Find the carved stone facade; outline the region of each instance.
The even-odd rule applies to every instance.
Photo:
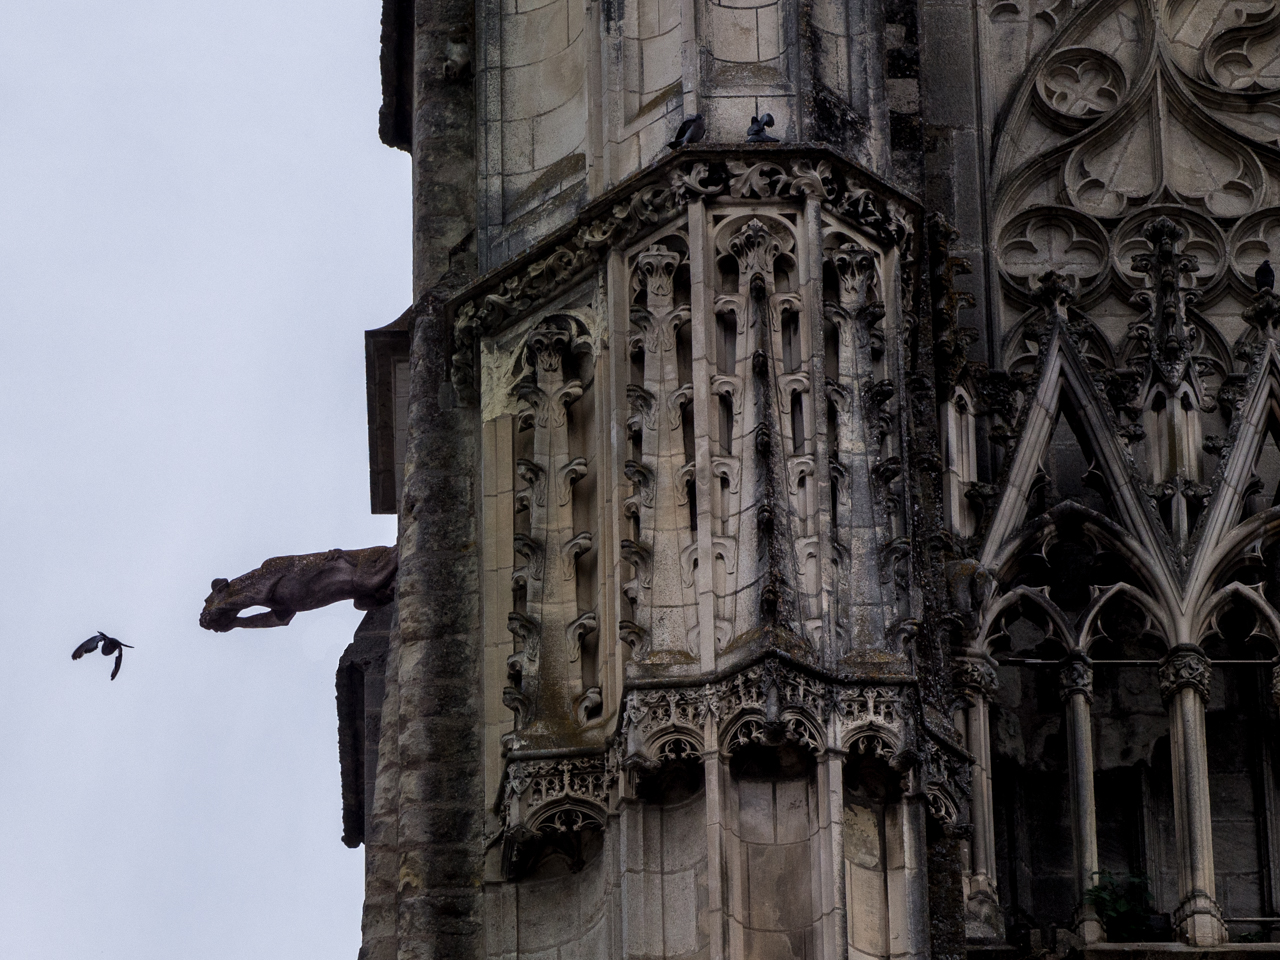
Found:
[[[402,958],[879,958],[1104,954],[1104,941],[1227,952],[1280,939],[1280,299],[1253,274],[1280,248],[1280,17],[1253,0],[814,0],[810,3],[678,0],[384,1],[384,140],[414,154],[415,304],[368,341],[374,509],[399,514],[399,573],[385,651],[365,650],[360,725],[344,713],[344,739],[378,761],[344,764],[350,839],[363,838],[368,855],[362,960]],[[700,113],[706,139],[670,149],[679,122]],[[769,111],[778,143],[745,143],[749,124]]]

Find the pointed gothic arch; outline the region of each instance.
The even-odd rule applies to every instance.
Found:
[[[1011,556],[1027,513],[1027,499],[1064,401],[1071,405],[1085,438],[1094,451],[1100,481],[1106,486],[1117,515],[1115,525],[1124,533],[1114,541],[1149,578],[1151,588],[1172,603],[1176,595],[1161,536],[1148,502],[1139,495],[1131,458],[1115,435],[1113,420],[1089,373],[1061,323],[1055,321],[1046,338],[1035,391],[1026,403],[1020,428],[1021,439],[1008,468],[1003,493],[990,526],[981,556],[983,566],[998,570],[1002,557]],[[1064,512],[1082,509],[1077,505],[1063,508]]]

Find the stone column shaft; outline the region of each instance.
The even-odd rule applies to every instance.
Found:
[[[1214,897],[1215,887],[1204,714],[1204,706],[1209,696],[1210,663],[1200,648],[1192,645],[1181,645],[1171,650],[1160,665],[1160,690],[1169,712],[1175,822],[1179,860],[1179,906],[1174,915],[1175,925],[1182,939],[1193,946],[1211,946],[1226,942],[1227,936],[1219,906]]]
[[[1003,941],[1004,927],[996,889],[995,838],[991,768],[989,700],[997,688],[995,661],[988,656],[974,653],[956,664],[955,684],[965,699],[966,747],[974,758],[971,786],[971,816],[974,837],[970,842],[969,875],[967,880],[965,918],[966,934],[970,939]]]
[[[843,772],[845,757],[844,752],[831,750],[820,760],[818,769],[819,825],[817,860],[819,865],[818,876],[825,878],[814,892],[820,899],[819,921],[820,935],[818,954],[821,960],[843,960],[847,955],[848,945],[846,941],[847,921],[845,905],[844,806]]]
[[[1086,893],[1096,884],[1099,870],[1094,785],[1094,766],[1091,717],[1092,691],[1092,662],[1081,653],[1064,660],[1061,669],[1062,696],[1066,706],[1072,830],[1078,905],[1076,919],[1077,932],[1089,943],[1105,940],[1104,932],[1094,907],[1085,900]]]
[[[972,785],[972,793],[974,836],[972,843],[971,870],[975,879],[982,878],[994,889],[995,866],[994,859],[994,822],[991,771],[988,703],[985,696],[977,694],[966,710],[968,747],[975,758],[975,767]]]
[[[707,926],[709,937],[708,960],[727,960],[726,931],[726,918],[728,914],[727,893],[727,868],[725,862],[724,785],[723,781],[724,769],[720,758],[718,730],[714,718],[709,715],[704,722],[704,741],[706,745],[702,755],[705,780],[705,800],[706,808],[708,891]]]
[[[890,896],[890,931],[893,956],[908,960],[915,958],[922,960],[929,957],[929,895],[926,829],[926,803],[923,795],[904,797],[901,804],[903,823],[903,886],[901,903],[903,915],[895,917],[895,899],[891,877]]]

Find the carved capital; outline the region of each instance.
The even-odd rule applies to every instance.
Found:
[[[1060,696],[1065,703],[1074,695],[1081,693],[1089,704],[1093,703],[1093,671],[1092,660],[1082,653],[1072,653],[1060,663]]]
[[[988,657],[980,655],[973,655],[956,660],[953,665],[953,680],[958,692],[972,703],[981,698],[990,699],[998,688],[998,682],[994,662]]]
[[[752,282],[757,277],[772,279],[774,262],[782,250],[782,242],[759,219],[752,219],[727,242],[729,250],[739,262],[742,275]]]
[[[646,289],[651,298],[669,302],[672,296],[674,276],[682,258],[680,254],[655,244],[647,249],[636,258],[635,282]]]
[[[1280,706],[1280,659],[1277,659],[1276,665],[1273,669],[1271,691],[1273,699],[1278,708]]]
[[[1211,665],[1209,659],[1199,647],[1192,645],[1181,645],[1173,649],[1161,662],[1159,668],[1159,686],[1162,699],[1168,702],[1180,690],[1187,687],[1194,689],[1205,703],[1209,700],[1210,690]]]
[[[847,310],[855,311],[871,300],[876,280],[876,262],[873,253],[860,245],[850,242],[829,251],[828,258],[836,274],[839,284],[840,305]]]
[[[527,342],[528,350],[536,360],[539,370],[550,373],[557,372],[561,369],[563,357],[573,339],[573,332],[571,324],[566,318],[552,317],[542,323],[529,334]]]

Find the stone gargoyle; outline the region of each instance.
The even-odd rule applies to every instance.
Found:
[[[393,601],[398,562],[398,551],[396,547],[376,546],[357,550],[335,550],[304,555],[275,557],[267,560],[258,568],[233,580],[215,579],[200,618],[200,626],[213,631],[226,632],[236,627],[263,628],[288,625],[297,612],[316,609],[345,600],[352,600],[356,609],[371,610]],[[257,606],[267,607],[269,611],[245,616],[239,615],[242,610]]]

